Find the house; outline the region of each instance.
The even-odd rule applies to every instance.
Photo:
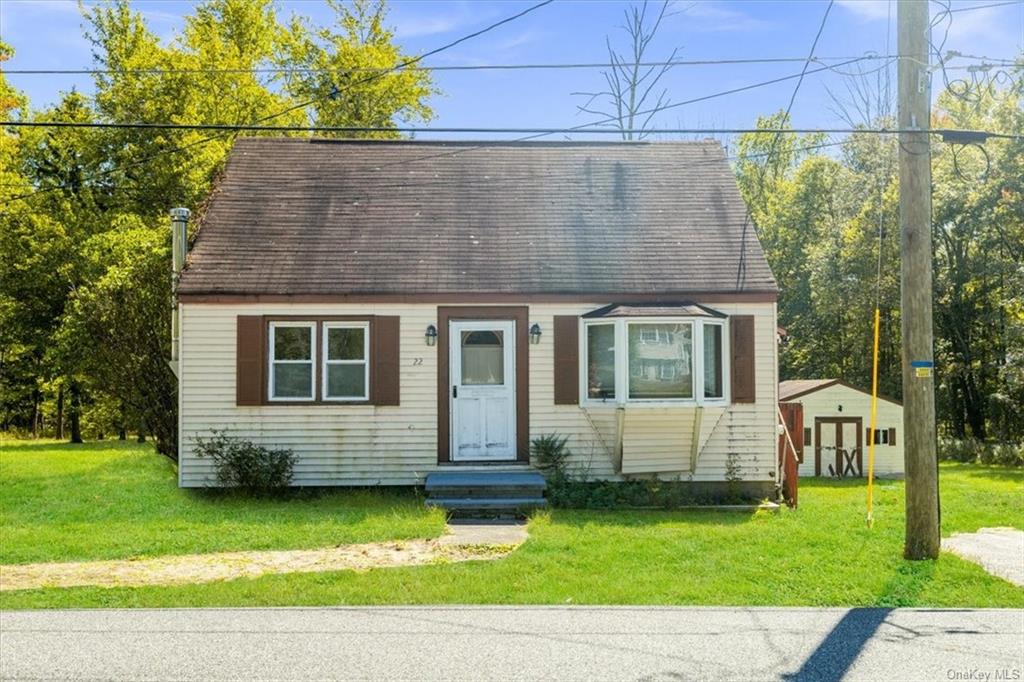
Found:
[[[836,379],[782,381],[779,386],[779,400],[783,403],[800,403],[803,411],[803,454],[798,470],[800,476],[863,476],[867,474],[868,458],[868,445],[873,437],[875,444],[875,475],[882,477],[903,476],[904,456],[902,436],[903,414],[902,406],[899,402],[880,396],[877,403],[876,430],[873,436],[870,430],[871,394]]]
[[[573,469],[592,477],[660,476],[712,487],[722,484],[731,461],[753,495],[774,493],[776,471],[776,286],[721,146],[715,142],[629,143],[488,143],[255,138],[238,140],[199,220],[198,235],[179,281],[180,486],[205,486],[212,480],[211,463],[195,456],[195,439],[215,430],[296,451],[295,485],[409,485],[439,472],[529,472],[531,440],[546,433],[569,436]]]

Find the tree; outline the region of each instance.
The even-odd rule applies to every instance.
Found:
[[[817,141],[754,132],[738,139],[737,179],[780,287],[779,320],[789,337],[780,354],[781,378],[841,378],[861,387],[871,386],[871,318],[877,300],[881,313],[880,394],[900,399],[899,239],[896,143],[892,136],[852,133],[840,142],[838,154],[806,149]],[[1023,78],[1019,74],[1002,90],[980,85],[977,92],[940,95],[933,117],[933,127],[996,130],[1018,135],[1015,139],[988,139],[981,148],[939,144],[933,157],[933,222],[935,253],[935,348],[938,417],[942,431],[954,437],[1020,442],[1024,437],[1024,329],[1024,169],[1024,109],[1021,104]],[[760,128],[785,128],[789,123],[778,115],[758,120]],[[889,123],[883,118],[855,124],[882,128]]]
[[[122,216],[110,231],[90,239],[83,250],[92,272],[89,284],[76,291],[58,336],[58,346],[63,356],[77,358],[77,368],[107,395],[116,397],[155,438],[158,451],[174,459],[177,451],[176,381],[166,358],[170,324],[170,289],[167,265],[170,249],[167,237],[162,231],[153,229],[135,216]]]
[[[573,93],[587,98],[584,104],[577,107],[579,112],[598,115],[607,120],[595,124],[617,128],[624,140],[642,139],[647,136],[652,119],[671,104],[666,89],[658,87],[661,80],[671,69],[680,48],[674,48],[667,59],[659,65],[648,65],[648,51],[664,19],[669,15],[670,2],[665,0],[656,16],[648,17],[648,1],[644,0],[640,6],[634,5],[624,11],[625,21],[623,28],[628,37],[629,47],[626,53],[617,51],[612,47],[610,38],[606,36],[606,46],[611,66],[610,70],[602,71],[607,89],[595,92],[581,92]]]
[[[1019,409],[1022,386],[1013,359],[1022,355],[1024,278],[1020,265],[1024,257],[1024,147],[1019,136],[1016,140],[987,140],[981,149],[956,145],[941,145],[933,159],[934,185],[933,229],[935,248],[937,399],[945,422],[954,437],[1017,439],[1024,437],[1024,417]],[[1022,84],[1024,68],[1019,67],[1012,86],[998,92],[980,84],[974,91],[957,95],[947,92],[939,97],[934,124],[939,127],[992,129],[1024,135],[1024,114],[1022,110]]]
[[[199,207],[222,168],[235,134],[189,130],[40,128],[24,132],[5,130],[0,142],[0,420],[4,427],[39,427],[44,415],[69,413],[73,439],[124,428],[125,421],[155,437],[160,453],[176,453],[176,386],[168,365],[170,252],[166,213],[171,206]],[[0,75],[0,105],[8,118],[126,123],[148,122],[306,125],[310,123],[394,126],[394,120],[431,117],[427,99],[436,92],[425,69],[410,68],[378,78],[344,69],[390,69],[407,60],[386,27],[384,3],[332,4],[338,16],[338,29],[314,30],[298,19],[282,23],[271,0],[206,0],[195,6],[178,35],[161,41],[127,0],[82,7],[96,68],[94,96],[66,92],[56,106],[34,113]],[[0,43],[0,61],[11,53]],[[294,69],[317,69],[298,77]],[[330,95],[345,90],[348,97]]]
[[[385,27],[386,7],[383,0],[353,0],[351,7],[336,0],[326,0],[336,16],[336,27],[310,31],[295,27],[292,32],[302,38],[291,43],[291,62],[299,71],[288,73],[287,88],[298,100],[310,102],[311,123],[322,126],[395,128],[398,122],[429,121],[434,117],[426,99],[437,92],[429,71],[414,65],[397,70],[398,66],[410,60],[394,42],[393,32]],[[398,138],[399,133],[387,132],[336,134],[347,137]]]

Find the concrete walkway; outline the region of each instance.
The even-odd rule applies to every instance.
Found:
[[[1024,531],[1012,528],[983,528],[973,533],[958,533],[942,540],[942,548],[963,558],[981,565],[990,574],[1004,579],[1016,585],[1024,587]]]
[[[444,562],[499,559],[508,555],[527,539],[526,525],[518,523],[453,522],[439,539],[357,544],[307,550],[223,552],[206,554],[159,557],[149,559],[0,565],[0,591],[53,587],[97,586],[108,587],[205,583],[279,573],[363,570]]]
[[[99,610],[0,612],[0,677],[6,680],[55,679],[212,680],[241,679],[272,680],[503,680],[516,679],[681,681],[686,680],[1015,680],[1024,671],[1024,612],[1016,610],[592,607],[420,607],[412,608]]]

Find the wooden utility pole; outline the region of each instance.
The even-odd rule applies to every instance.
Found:
[[[903,0],[897,4],[899,123],[899,135],[899,203],[901,234],[902,376],[904,407],[904,429],[906,488],[906,529],[904,557],[912,560],[937,559],[940,547],[938,481],[935,419],[932,309],[931,182],[929,129],[930,125],[929,20],[928,0]]]

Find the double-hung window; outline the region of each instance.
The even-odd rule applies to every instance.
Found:
[[[370,400],[370,348],[371,322],[367,320],[327,320],[314,321],[272,320],[267,326],[268,379],[266,383],[266,395],[269,402],[362,402]]]
[[[660,318],[628,318],[584,320],[582,343],[584,402],[667,404],[721,404],[725,402],[727,380],[725,320],[721,318]]]
[[[270,364],[269,395],[272,400],[289,401],[312,400],[314,396],[315,370],[314,364],[315,350],[316,324],[304,322],[271,322],[269,330],[269,352]]]
[[[367,323],[325,323],[323,329],[323,400],[368,400],[369,372],[369,329]]]

